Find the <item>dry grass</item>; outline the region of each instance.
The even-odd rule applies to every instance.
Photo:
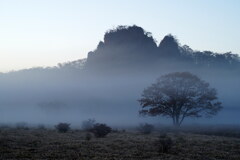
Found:
[[[23,130],[25,129],[15,129],[8,128],[0,130],[0,159],[65,159],[96,160],[143,160],[147,159],[152,160],[166,159],[179,160],[177,159],[186,160],[214,160],[218,159],[225,160],[225,159],[236,160],[240,159],[240,138],[234,138],[183,133],[167,133],[173,140],[173,146],[169,152],[170,153],[158,153],[158,149],[155,144],[160,133],[153,133],[149,135],[145,135],[135,132],[127,132],[111,133],[105,138],[93,138],[89,141],[85,139],[86,132],[78,131],[71,131],[67,133],[59,133],[55,130],[33,129]]]

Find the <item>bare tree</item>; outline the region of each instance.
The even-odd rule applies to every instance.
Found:
[[[216,114],[222,107],[220,102],[218,102],[217,93],[215,89],[209,87],[209,83],[205,82],[195,75],[188,72],[177,72],[164,75],[157,79],[157,82],[153,84],[149,87],[143,91],[142,97],[139,101],[142,108],[140,111],[140,114],[155,116],[159,115],[168,117],[172,118],[174,126],[180,126],[182,123],[185,117],[200,117],[205,116],[210,117]]]

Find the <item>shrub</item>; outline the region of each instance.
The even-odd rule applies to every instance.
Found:
[[[92,134],[90,133],[86,133],[85,137],[85,141],[86,140],[88,141],[92,139]]]
[[[140,124],[138,128],[139,132],[143,134],[149,134],[154,130],[154,126],[150,124],[146,123],[144,124]]]
[[[113,130],[108,126],[106,124],[102,124],[96,123],[98,124],[95,124],[93,128],[90,130],[95,136],[95,137],[99,138],[104,137]]]
[[[59,131],[59,132],[64,133],[70,130],[70,124],[66,123],[60,123],[54,127]]]
[[[159,136],[159,137],[157,141],[156,140],[156,145],[158,148],[158,152],[161,153],[168,153],[171,148],[172,148],[173,142],[171,138],[165,134],[161,136]]]
[[[82,130],[89,131],[94,127],[96,121],[94,120],[96,119],[89,119],[87,120],[82,122]]]

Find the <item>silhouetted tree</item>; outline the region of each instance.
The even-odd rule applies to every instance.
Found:
[[[169,34],[170,35],[165,36],[161,42],[160,41],[159,48],[160,54],[165,57],[170,58],[176,58],[180,56],[180,50],[178,41],[173,35]]]
[[[150,124],[146,123],[144,124],[140,124],[138,128],[136,129],[138,129],[140,133],[145,134],[149,134],[154,130],[154,126]]]
[[[157,79],[157,82],[153,84],[149,87],[143,91],[142,97],[139,101],[142,107],[140,114],[146,114],[151,116],[155,116],[160,115],[170,117],[173,119],[173,124],[176,126],[180,126],[182,123],[185,117],[195,117],[210,116],[214,115],[222,108],[221,103],[217,101],[217,93],[214,88],[210,88],[208,83],[202,80],[198,77],[188,72],[177,72],[164,75]]]
[[[109,133],[112,131],[111,127],[110,127],[105,124],[102,124],[99,123],[95,124],[93,128],[90,130],[95,136],[95,137],[100,138],[104,137]]]
[[[68,123],[60,123],[55,126],[55,127],[59,132],[64,133],[65,133],[70,130],[70,124]]]

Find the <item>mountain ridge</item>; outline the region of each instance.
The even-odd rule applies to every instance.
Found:
[[[176,38],[176,37],[170,34],[165,36],[158,45],[156,41],[153,37],[151,33],[146,31],[142,28],[138,26],[134,25],[132,26],[118,26],[117,28],[107,31],[104,36],[104,40],[99,42],[95,50],[89,52],[87,58],[77,60],[63,63],[58,63],[58,65],[53,67],[36,67],[14,71],[6,72],[9,73],[45,70],[45,71],[54,70],[67,70],[65,69],[80,70],[85,69],[89,71],[113,70],[115,69],[128,68],[135,67],[135,69],[142,68],[146,67],[150,65],[150,68],[157,67],[161,66],[161,63],[169,62],[169,63],[178,63],[193,67],[207,68],[236,69],[238,70],[240,66],[240,59],[239,55],[228,52],[222,54],[209,51],[197,51],[192,49],[186,45],[181,45]]]

